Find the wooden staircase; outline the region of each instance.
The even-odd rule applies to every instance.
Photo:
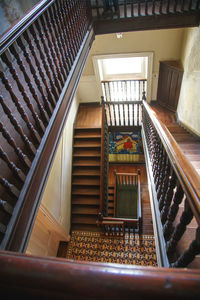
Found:
[[[99,210],[100,200],[100,184],[101,150],[101,128],[86,128],[76,127],[74,131],[73,157],[72,174],[72,196],[71,200],[72,206],[72,230],[97,230],[96,222]]]

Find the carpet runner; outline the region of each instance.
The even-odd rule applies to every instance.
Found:
[[[157,262],[155,244],[154,236],[150,235],[127,234],[123,237],[106,236],[102,233],[89,232],[77,231],[72,231],[71,239],[68,245],[67,254],[66,258],[76,260],[95,262],[127,264],[145,266],[157,266]]]

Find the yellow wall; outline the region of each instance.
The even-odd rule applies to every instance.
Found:
[[[200,27],[196,28],[188,28],[185,32],[183,42],[182,50],[182,54],[181,58],[184,70],[182,85],[180,95],[178,107],[177,112],[179,120],[195,133],[200,136]]]
[[[116,34],[99,35],[95,37],[95,40],[93,44],[83,73],[82,80],[79,90],[80,99],[84,102],[89,102],[86,100],[90,99],[94,101],[98,101],[100,99],[94,99],[99,96],[97,91],[95,91],[94,76],[94,70],[92,60],[92,56],[96,55],[107,54],[120,53],[143,52],[154,52],[153,74],[152,95],[152,100],[156,99],[159,64],[159,60],[179,60],[181,57],[181,48],[184,29],[170,29],[168,30],[163,30],[143,31],[123,33],[123,38],[117,40]],[[92,99],[90,96],[92,90]],[[92,88],[85,88],[89,86]],[[87,77],[89,81],[87,83]]]

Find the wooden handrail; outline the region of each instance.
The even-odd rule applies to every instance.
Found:
[[[188,196],[188,200],[194,215],[199,225],[200,225],[200,178],[198,174],[191,164],[186,158],[175,140],[170,133],[166,126],[160,121],[156,118],[154,112],[146,102],[142,102],[149,115],[156,129],[159,134],[159,136],[163,143],[176,172],[179,179],[185,187],[184,191]]]
[[[191,299],[195,300],[199,299],[200,287],[200,270],[175,269],[148,267],[143,267],[126,265],[95,263],[83,262],[54,258],[45,258],[5,252],[1,252],[0,259],[0,275],[1,279],[0,283],[1,295],[6,297],[6,299],[11,299],[17,296],[25,297],[31,299],[96,299],[126,299],[134,297],[137,300],[142,299],[147,300],[151,298],[155,300],[166,300],[171,299],[182,300]]]

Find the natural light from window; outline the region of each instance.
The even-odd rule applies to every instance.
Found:
[[[141,73],[142,71],[142,67],[144,58],[142,57],[132,57],[128,58],[118,58],[106,59],[103,61],[104,69],[105,74],[109,75],[120,74],[126,74]]]

